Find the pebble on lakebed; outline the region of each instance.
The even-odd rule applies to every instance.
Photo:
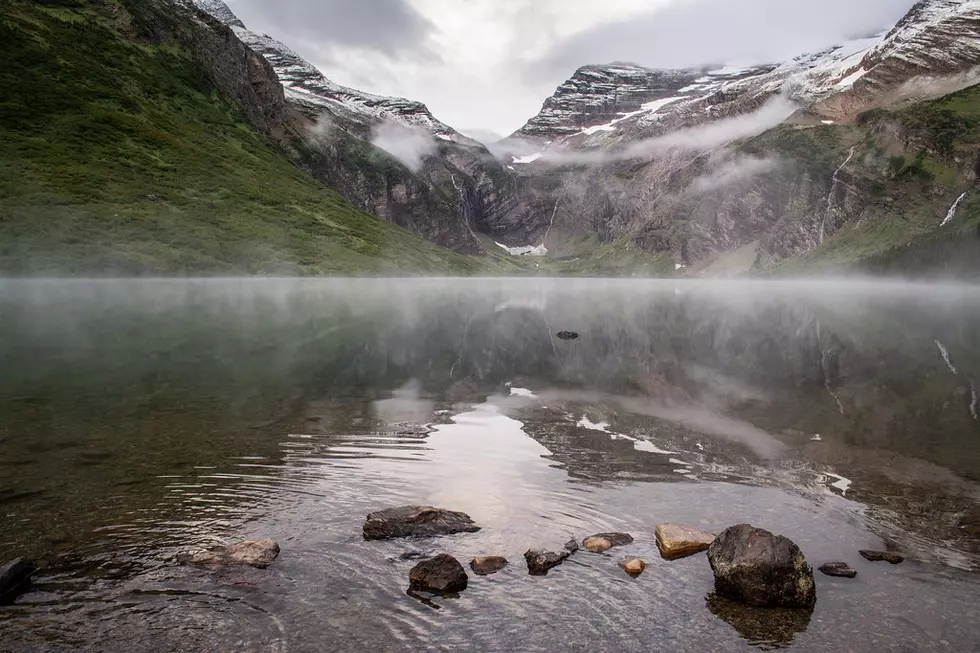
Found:
[[[636,578],[644,572],[646,565],[645,561],[641,559],[633,557],[630,557],[619,563],[619,566],[624,569],[625,572],[632,577]]]
[[[852,568],[845,562],[831,562],[820,566],[818,569],[823,574],[834,577],[853,578],[857,576],[857,571]]]
[[[475,574],[482,576],[491,575],[500,571],[510,563],[506,558],[499,556],[485,556],[483,557],[477,557],[471,560],[470,567]]]
[[[624,546],[633,543],[633,539],[631,535],[624,533],[600,533],[592,536],[588,537],[583,540],[582,546],[587,550],[594,553],[602,553],[616,546]]]
[[[256,541],[245,541],[230,545],[217,547],[204,551],[184,553],[178,554],[178,563],[198,566],[216,566],[228,564],[242,564],[262,569],[267,567],[278,557],[280,550],[279,544],[270,538]]]
[[[874,562],[883,561],[889,562],[892,565],[902,563],[905,559],[905,557],[899,553],[883,551],[862,550],[858,553],[867,560]]]

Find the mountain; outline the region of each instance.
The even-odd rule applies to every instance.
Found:
[[[377,96],[337,84],[281,42],[248,30],[222,0],[196,0],[197,7],[231,31],[236,38],[270,63],[283,87],[288,108],[286,130],[292,135],[283,144],[296,162],[362,210],[409,229],[437,243],[463,253],[478,254],[486,253],[479,232],[506,243],[525,244],[546,229],[546,207],[537,205],[524,188],[522,179],[499,162],[484,145],[463,135],[434,117],[424,104],[406,99]]]
[[[826,259],[841,264],[881,253],[944,229],[960,229],[964,221],[942,223],[957,198],[960,218],[974,214],[978,148],[976,142],[977,92],[972,88],[980,79],[980,3],[975,0],[922,0],[892,30],[778,63],[751,66],[717,65],[685,70],[656,70],[625,63],[582,67],[545,102],[541,111],[501,145],[512,154],[512,163],[537,191],[540,202],[559,201],[547,246],[554,252],[574,252],[577,240],[592,236],[603,242],[625,242],[642,250],[669,254],[678,270],[707,274],[770,269],[793,259]]]
[[[288,160],[280,147],[296,137],[290,130],[291,108],[272,67],[224,28],[208,24],[187,7],[148,0],[50,0],[43,2],[12,1],[0,5],[0,87],[4,88],[0,101],[0,274],[156,275],[161,274],[315,274],[470,273],[486,269],[485,264],[454,253],[357,209]]]

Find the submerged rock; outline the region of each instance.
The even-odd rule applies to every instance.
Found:
[[[484,576],[493,574],[498,572],[507,566],[509,562],[506,558],[499,556],[487,556],[485,557],[478,557],[471,560],[470,565],[471,569],[478,575]]]
[[[187,564],[199,566],[216,566],[230,564],[242,564],[262,569],[267,567],[278,557],[280,550],[279,544],[270,538],[256,541],[245,541],[230,545],[217,547],[204,551],[178,554],[178,561],[182,564]]]
[[[626,573],[635,578],[642,574],[647,564],[641,559],[633,557],[632,558],[628,558],[618,564],[623,568]]]
[[[898,564],[904,562],[905,558],[903,555],[893,552],[866,550],[859,551],[861,556],[870,561],[874,562],[881,561],[885,561],[891,564]]]
[[[789,539],[746,524],[742,524],[725,529],[708,548],[708,558],[715,577],[715,590],[719,595],[754,606],[767,607],[810,608],[816,603],[816,593],[812,570],[798,546]]]
[[[363,527],[364,540],[381,540],[408,537],[427,537],[464,532],[475,532],[481,530],[467,514],[435,508],[430,506],[406,506],[374,512],[369,514]]]
[[[12,601],[29,589],[32,577],[39,569],[33,561],[23,558],[17,558],[0,568],[0,604]]]
[[[579,338],[579,334],[575,332],[571,331],[562,331],[557,333],[557,337],[562,340],[568,341],[575,340]]]
[[[594,553],[602,553],[616,546],[624,546],[633,543],[633,539],[631,535],[624,533],[599,533],[585,539],[582,544],[583,548]]]
[[[409,571],[410,589],[416,591],[424,591],[438,593],[451,593],[461,591],[467,587],[468,577],[463,567],[455,557],[447,554],[441,554],[433,558],[420,562]]]
[[[529,550],[524,553],[524,557],[527,563],[528,571],[530,575],[546,575],[549,570],[563,562],[572,555],[572,552],[565,550],[560,553],[538,550]]]
[[[852,568],[845,562],[831,562],[820,566],[817,570],[826,575],[836,577],[853,578],[857,576],[857,571]]]
[[[674,524],[661,524],[656,526],[655,531],[656,542],[662,558],[672,560],[690,556],[708,549],[715,539],[713,534],[686,526]]]

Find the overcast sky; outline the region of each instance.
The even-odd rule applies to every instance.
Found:
[[[401,96],[425,102],[436,116],[461,131],[488,130],[506,136],[539,111],[542,101],[581,65],[625,60],[649,67],[677,67],[711,63],[775,61],[891,26],[914,4],[914,0],[226,0],[251,30],[271,35],[307,58],[332,80],[372,93]]]

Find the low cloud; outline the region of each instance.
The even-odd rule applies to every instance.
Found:
[[[699,195],[742,182],[772,171],[779,167],[782,162],[777,158],[762,158],[747,156],[738,156],[733,159],[723,162],[713,170],[693,180],[687,190],[687,194]]]
[[[752,137],[776,126],[791,116],[799,107],[783,96],[777,96],[755,112],[718,120],[704,125],[677,130],[663,135],[637,141],[617,150],[568,151],[556,150],[545,152],[542,161],[557,164],[600,164],[646,158],[672,151],[708,151],[728,144],[734,141]]]
[[[404,165],[414,172],[418,172],[421,168],[426,157],[435,153],[437,149],[437,144],[433,136],[423,129],[410,127],[394,123],[381,123],[372,130],[371,144],[386,151]]]

